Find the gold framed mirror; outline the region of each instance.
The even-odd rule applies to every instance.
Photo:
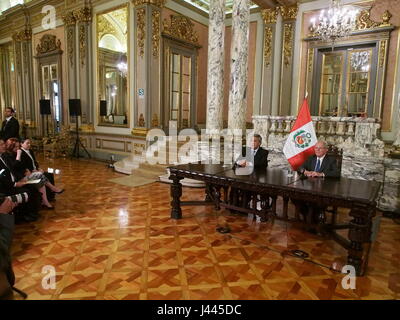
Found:
[[[129,127],[129,56],[128,52],[129,44],[129,32],[128,28],[129,20],[129,14],[128,5],[125,5],[97,14],[96,19],[97,57],[97,74],[98,78],[97,85],[97,94],[98,126],[104,126]]]

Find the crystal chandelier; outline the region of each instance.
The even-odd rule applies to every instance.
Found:
[[[355,29],[358,10],[350,10],[342,6],[340,0],[331,0],[330,6],[328,10],[322,10],[318,18],[318,23],[314,17],[311,21],[312,25],[311,30],[313,33],[313,35],[325,42],[331,42],[333,48],[336,41],[340,38],[344,38],[348,36]]]
[[[356,71],[361,71],[365,72],[369,71],[369,59],[370,55],[368,51],[359,51],[355,52],[352,52],[350,57],[350,61],[352,68]]]

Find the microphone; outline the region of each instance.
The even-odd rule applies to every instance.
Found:
[[[304,180],[308,178],[305,174],[304,175],[305,169],[303,168],[301,168],[297,170],[298,175],[299,173],[300,180]]]

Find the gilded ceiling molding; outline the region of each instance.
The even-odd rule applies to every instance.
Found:
[[[382,16],[382,22],[376,22],[370,19],[370,11],[371,9],[368,10],[362,10],[359,14],[357,18],[356,25],[356,30],[360,30],[371,29],[375,28],[388,27],[393,26],[390,22],[392,15],[388,10],[385,11]]]
[[[156,10],[155,9],[152,13],[152,52],[154,57],[158,59],[159,54],[160,34],[160,11]]]
[[[90,8],[87,7],[83,7],[85,8],[78,9],[73,12],[74,16],[77,22],[83,22],[87,23],[91,21],[92,19],[92,12]]]
[[[80,56],[80,60],[82,67],[85,63],[86,55],[86,29],[84,25],[81,25],[79,28],[79,42]]]
[[[76,19],[73,11],[70,11],[63,15],[62,19],[63,19],[65,25],[70,26],[75,25],[76,23]]]
[[[274,9],[265,9],[261,10],[261,14],[263,18],[265,24],[274,24],[277,22],[277,18],[279,11],[278,7]]]
[[[58,50],[61,50],[61,42],[58,38],[58,41],[55,35],[46,34],[40,39],[40,43],[37,45],[36,49],[37,55],[43,54],[51,52]]]
[[[193,44],[198,45],[198,37],[194,29],[194,25],[192,21],[188,17],[181,15],[170,15],[170,23],[169,25],[167,19],[164,19],[163,24],[163,33],[171,37]]]
[[[137,10],[137,41],[139,56],[142,57],[144,56],[145,33],[145,15],[146,13],[145,8],[141,8]]]
[[[289,6],[282,6],[280,7],[280,11],[284,21],[296,20],[297,15],[298,11],[298,6],[296,3],[295,5]]]
[[[141,5],[150,4],[151,4],[160,8],[162,8],[164,5],[166,1],[167,0],[132,0],[132,4],[136,7]]]
[[[102,37],[106,34],[110,34],[115,36],[118,40],[119,37],[114,26],[102,15],[100,15],[99,17],[98,15],[97,25],[98,41],[100,41]]]
[[[283,32],[284,43],[283,47],[284,61],[285,66],[291,65],[290,64],[292,55],[293,45],[293,36],[294,30],[293,24],[289,23],[285,23],[284,26],[284,34]]]
[[[272,50],[272,42],[273,34],[272,27],[268,26],[265,28],[264,43],[264,56],[265,66],[267,67],[269,66],[271,62]]]

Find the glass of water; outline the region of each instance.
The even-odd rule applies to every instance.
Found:
[[[293,172],[292,168],[288,168],[287,171],[287,177],[293,177]]]

